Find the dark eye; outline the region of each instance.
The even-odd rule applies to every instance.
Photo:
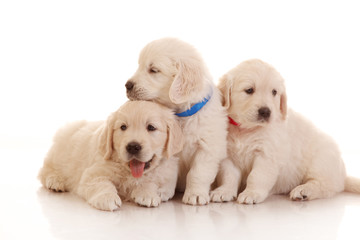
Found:
[[[254,93],[254,89],[252,88],[248,88],[250,89],[246,89],[245,92],[250,95]]]
[[[276,96],[277,94],[277,90],[273,89],[272,92],[273,96]]]
[[[127,127],[124,123],[123,126],[122,124],[120,128],[123,132],[124,131],[128,128]]]
[[[157,128],[150,124],[147,126],[147,130],[150,131],[155,131],[156,129]]]
[[[150,73],[158,73],[159,71],[157,68],[151,67],[149,70]]]

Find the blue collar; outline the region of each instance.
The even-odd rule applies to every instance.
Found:
[[[206,105],[206,104],[210,99],[212,94],[211,93],[208,97],[204,98],[202,102],[197,103],[194,105],[189,109],[183,112],[179,113],[175,113],[176,116],[181,117],[186,117],[194,115],[196,113]]]

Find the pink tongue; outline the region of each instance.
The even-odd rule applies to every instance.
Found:
[[[144,162],[141,162],[135,159],[130,161],[130,166],[129,164],[131,171],[131,172],[133,176],[133,177],[138,178],[142,176],[144,170],[145,164]]]

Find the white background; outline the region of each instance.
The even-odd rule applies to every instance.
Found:
[[[154,39],[170,36],[177,37],[194,45],[203,56],[216,82],[226,72],[244,60],[251,58],[260,58],[274,65],[286,80],[289,102],[289,106],[302,113],[335,138],[339,143],[344,154],[357,153],[360,115],[358,108],[360,101],[359,87],[360,75],[360,7],[353,1],[187,1],[0,1],[0,103],[1,108],[0,147],[29,147],[48,142],[55,130],[65,122],[82,119],[95,120],[103,119],[126,101],[124,84],[136,70],[138,55],[143,46]]]
[[[359,127],[360,117],[359,103],[360,61],[360,8],[357,1],[198,1],[191,0],[173,1],[65,1],[10,1],[2,0],[0,6],[0,148],[6,151],[18,151],[40,149],[39,159],[22,157],[11,162],[5,158],[0,159],[3,179],[14,178],[18,181],[34,181],[39,166],[57,128],[67,122],[81,119],[94,120],[104,119],[126,101],[125,84],[135,71],[139,52],[148,42],[161,37],[177,37],[194,45],[202,55],[210,70],[216,83],[221,76],[242,61],[251,58],[259,58],[272,64],[284,77],[287,85],[288,105],[307,117],[339,143],[349,174],[360,177]],[[12,164],[29,167],[32,173],[16,174],[6,168]],[[25,179],[27,175],[34,179]]]

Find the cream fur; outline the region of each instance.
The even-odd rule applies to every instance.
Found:
[[[98,209],[111,211],[117,209],[122,203],[120,197],[124,200],[132,200],[138,204],[149,207],[159,205],[161,201],[166,201],[173,197],[176,185],[178,166],[178,158],[172,156],[182,150],[182,132],[171,110],[154,103],[143,101],[126,102],[115,112],[110,115],[107,121],[91,122],[83,121],[72,123],[59,130],[54,138],[54,142],[44,161],[44,165],[39,174],[39,178],[44,187],[56,191],[68,191],[73,192],[85,199],[89,204]],[[150,168],[146,169],[141,178],[134,178],[130,172],[129,161],[135,158],[145,163],[151,159]],[[142,145],[141,155],[135,157],[130,155],[126,150],[127,144],[135,141]],[[146,127],[150,124],[156,127],[156,131],[148,131]],[[122,125],[126,126],[127,130],[120,130]]]
[[[201,57],[193,47],[186,43],[176,39],[169,38],[152,41],[141,51],[139,59],[139,67],[127,84],[131,83],[135,86],[127,91],[128,98],[132,100],[152,100],[165,105],[171,108],[176,112],[182,112],[189,108],[194,104],[199,102],[212,93],[212,97],[209,101],[199,112],[192,116],[186,117],[178,117],[185,136],[184,149],[179,155],[180,159],[180,165],[178,183],[177,189],[184,191],[183,202],[187,204],[196,205],[203,205],[209,202],[209,197],[210,185],[215,179],[220,161],[226,157],[226,146],[227,124],[226,112],[221,104],[221,99],[219,91],[215,86],[209,73]]]
[[[220,82],[219,87],[223,94],[223,104],[227,107],[229,116],[242,126],[230,125],[228,139],[228,159],[222,162],[218,177],[220,186],[211,193],[212,201],[216,202],[229,201],[237,197],[238,191],[242,191],[237,198],[238,203],[252,204],[262,202],[271,194],[290,194],[291,200],[309,200],[329,197],[344,190],[359,192],[360,180],[352,178],[347,178],[340,152],[335,142],[327,135],[316,128],[313,124],[291,109],[287,110],[286,97],[286,92],[283,78],[273,67],[263,61],[254,59],[243,62],[223,76]],[[262,107],[267,107],[272,111],[269,120],[259,119],[258,109]],[[254,94],[249,94],[244,91],[254,88]],[[272,90],[276,90],[275,97]]]

